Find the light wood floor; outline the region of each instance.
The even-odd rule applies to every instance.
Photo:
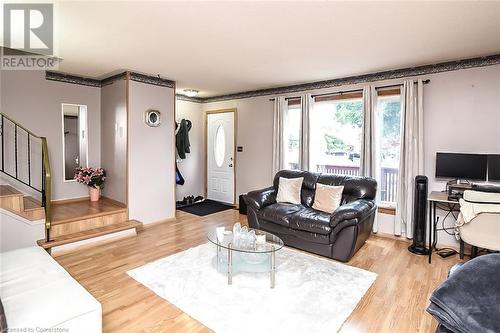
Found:
[[[126,271],[152,261],[206,242],[206,232],[218,225],[231,225],[238,220],[246,224],[246,216],[240,216],[234,209],[203,217],[199,217],[178,211],[176,220],[147,227],[136,236],[81,249],[56,257],[57,261],[92,294],[100,301],[103,307],[103,324],[104,332],[210,332],[207,328],[149,290],[128,276]],[[445,259],[435,256],[432,265],[427,264],[427,257],[412,255],[407,250],[408,243],[400,240],[372,236],[348,264],[378,273],[377,279],[342,328],[342,332],[435,332],[436,323],[425,310],[431,292],[446,278],[449,268],[459,261],[458,256]]]

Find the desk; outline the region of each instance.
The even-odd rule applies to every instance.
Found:
[[[455,227],[445,227],[444,223],[447,218],[451,216],[456,220],[458,216],[459,208],[460,208],[458,200],[449,200],[446,192],[433,191],[428,195],[429,207],[429,255],[428,262],[431,263],[431,259],[433,250],[436,250],[437,238],[437,232],[445,230],[453,230]],[[438,229],[437,226],[439,219],[436,215],[436,210],[438,205],[440,205],[440,208],[446,212],[446,214],[442,221],[442,228]],[[456,211],[457,215],[454,214]]]

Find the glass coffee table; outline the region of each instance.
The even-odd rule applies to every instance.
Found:
[[[213,264],[218,271],[223,273],[227,273],[228,285],[232,284],[233,273],[242,272],[259,273],[270,272],[270,285],[273,289],[275,285],[276,261],[275,253],[284,246],[283,241],[278,237],[270,233],[261,230],[253,229],[248,229],[248,231],[253,231],[260,239],[261,243],[254,243],[246,241],[241,241],[241,238],[234,239],[232,232],[226,231],[226,234],[217,236],[217,232],[214,230],[208,233],[207,237],[209,241],[215,245],[216,253],[213,260]],[[265,242],[261,241],[265,238]]]

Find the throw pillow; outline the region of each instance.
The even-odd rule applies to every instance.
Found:
[[[345,186],[333,186],[317,183],[316,188],[314,202],[312,208],[318,210],[332,214],[340,205],[342,198],[342,193]]]
[[[303,181],[303,177],[297,178],[291,178],[291,179],[280,177],[279,180],[278,192],[276,201],[279,203],[281,202],[284,203],[301,204],[301,189]]]

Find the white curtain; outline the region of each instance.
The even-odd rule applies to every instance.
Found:
[[[401,145],[398,184],[398,193],[396,210],[395,229],[394,231],[395,235],[401,235],[403,231],[407,238],[412,238],[412,233],[414,190],[414,180],[416,175],[423,174],[424,170],[423,135],[423,84],[422,80],[418,80],[416,85],[412,80],[405,80],[401,92],[401,98],[402,102],[401,111]]]
[[[310,110],[312,109],[313,101],[311,94],[305,94],[301,96],[301,136],[300,140],[301,144],[300,157],[300,166],[301,170],[309,170],[309,120]]]
[[[288,106],[286,101],[283,96],[279,96],[274,99],[274,109],[273,132],[273,163],[272,167],[273,169],[272,178],[279,171],[283,168],[283,130],[284,120]]]
[[[377,98],[377,93],[374,86],[365,86],[363,89],[363,132],[361,154],[361,175],[365,176],[376,177],[376,162],[378,157],[377,150],[377,145],[375,141],[377,120],[376,116]]]
[[[377,135],[377,92],[375,86],[365,86],[363,89],[363,132],[361,154],[361,175],[372,177],[376,179],[380,179],[378,174],[379,154],[379,143],[377,139],[378,135]],[[373,228],[374,233],[378,231],[378,221],[376,217]],[[379,199],[379,195],[377,195],[377,202]]]

